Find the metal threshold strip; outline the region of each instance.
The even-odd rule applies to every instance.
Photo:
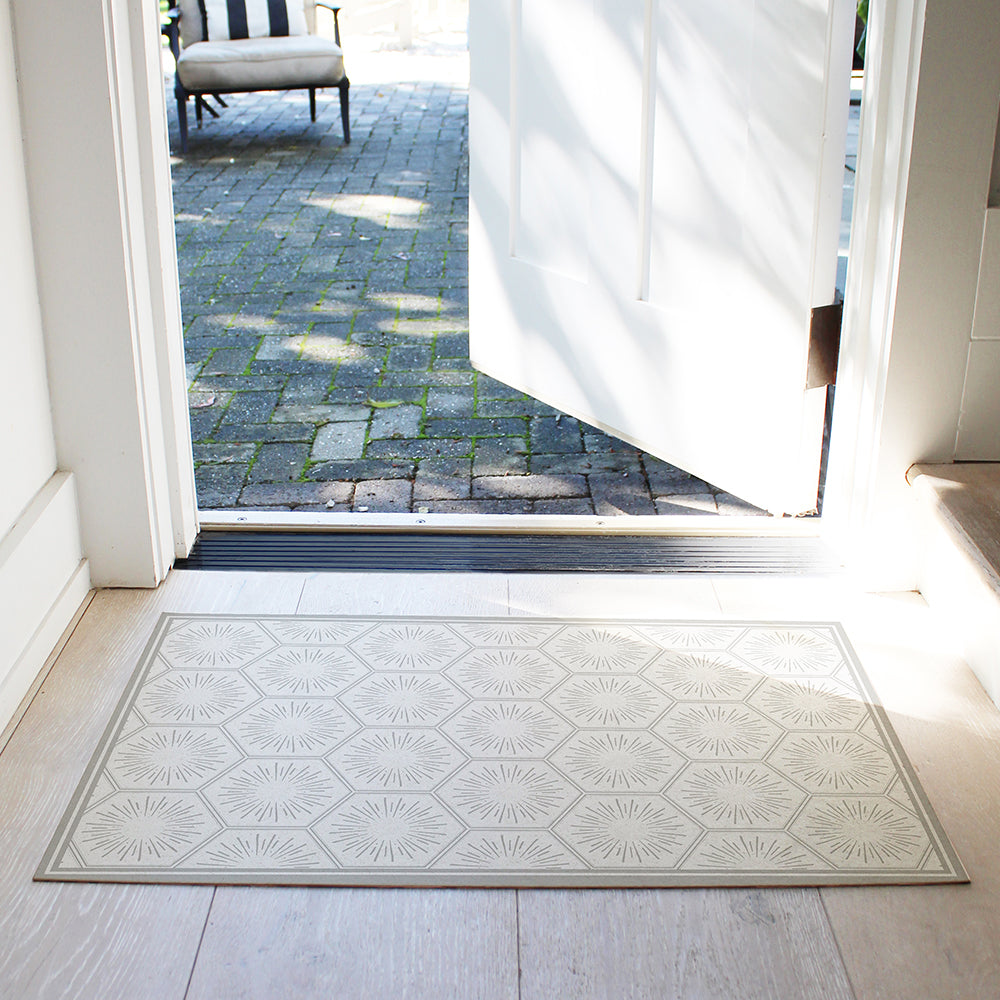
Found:
[[[365,513],[260,510],[199,510],[199,520],[202,531],[290,531],[325,533],[354,532],[359,533],[410,532],[416,534],[599,535],[715,537],[819,537],[821,517],[783,518],[760,516],[680,515],[617,515],[613,516],[526,514]]]
[[[588,534],[503,532],[392,530],[299,530],[273,527],[236,530],[219,527],[203,529],[187,559],[177,561],[176,569],[207,570],[328,572],[339,571],[606,573],[825,574],[839,572],[839,562],[814,533],[767,535],[713,534]]]

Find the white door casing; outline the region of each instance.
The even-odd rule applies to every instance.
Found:
[[[96,585],[154,586],[165,577],[175,557],[188,552],[198,528],[183,356],[158,12],[143,0],[81,0],[68,21],[54,0],[14,0],[12,8],[32,229],[59,469],[73,472],[78,496],[83,550]]]
[[[473,0],[471,7],[470,327],[472,363],[481,370],[771,511],[798,512],[815,506],[825,392],[805,389],[810,309],[833,301],[853,26],[852,0],[563,0]]]

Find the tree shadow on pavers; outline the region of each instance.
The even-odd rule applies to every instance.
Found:
[[[467,125],[464,88],[409,85],[392,88],[358,88],[352,99],[356,114],[353,144],[342,146],[335,108],[322,103],[315,126],[295,94],[240,95],[220,119],[192,132],[191,153],[173,164],[176,222],[197,483],[201,508],[599,514],[666,512],[655,491],[669,488],[672,512],[700,513],[717,503],[708,486],[471,369],[468,358],[467,187]]]
[[[205,112],[202,123],[190,121],[188,151],[181,153],[175,102],[167,100],[169,141],[174,162],[200,161],[225,154],[259,156],[277,152],[307,152],[316,148],[350,148],[343,140],[337,89],[317,90],[317,117],[315,122],[310,120],[308,91],[256,92],[223,95],[226,107],[219,106],[212,98],[205,99],[218,117]]]
[[[384,439],[383,411],[421,408],[427,400],[428,369],[443,362],[433,354],[440,324],[456,327],[442,341],[443,354],[458,361],[468,350],[448,341],[464,334],[467,296],[463,264],[457,295],[446,288],[457,280],[414,243],[433,183],[430,168],[420,162],[418,137],[402,135],[411,148],[407,157],[370,138],[382,126],[396,134],[401,119],[396,112],[355,125],[355,143],[342,147],[336,117],[326,134],[289,95],[241,95],[228,120],[208,123],[202,133],[213,141],[192,141],[190,155],[174,164],[177,236],[200,503],[203,507],[357,505],[356,485],[376,508],[384,501],[408,506],[417,464]],[[411,449],[420,457],[471,448],[451,441],[436,448],[422,441]],[[446,202],[450,212],[460,168],[454,166]],[[350,490],[329,486],[333,476],[350,485]],[[410,433],[422,436],[422,411]],[[458,141],[455,159],[465,153]]]

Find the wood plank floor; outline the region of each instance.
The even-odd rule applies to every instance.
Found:
[[[248,574],[175,572],[158,591],[102,591],[90,603],[0,757],[0,1000],[47,998],[174,1000],[412,998],[416,1000],[629,1000],[675,998],[762,1000],[934,1000],[1000,997],[1000,716],[917,595],[863,596],[834,581],[772,578],[394,574]],[[586,891],[291,889],[35,884],[30,877],[161,611],[294,613],[520,615],[841,620],[844,624],[940,817],[973,878],[970,886],[835,889]]]

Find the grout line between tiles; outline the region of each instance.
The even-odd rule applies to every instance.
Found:
[[[709,579],[709,583],[711,587],[713,595],[715,598],[717,606],[717,610],[720,614],[724,613],[722,597],[720,595],[716,585],[716,580],[714,576],[710,576]]]
[[[848,987],[852,998],[857,999],[857,992],[848,970],[841,945],[827,908],[824,889],[816,889],[824,916],[826,920],[843,973],[843,977]]]
[[[303,575],[303,577],[300,591],[297,598],[295,608],[293,614],[299,614],[301,606],[308,582],[313,578],[312,574]]]
[[[515,890],[515,930],[517,978],[517,1000],[522,1000],[522,969],[521,946],[520,921],[520,890]]]
[[[205,920],[195,952],[182,1000],[187,1000],[190,989],[204,939],[218,889],[218,886],[212,888],[212,894],[210,902],[206,912]]]

